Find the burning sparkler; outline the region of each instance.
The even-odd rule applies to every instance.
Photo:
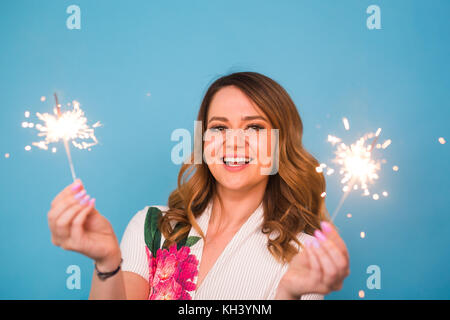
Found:
[[[336,146],[335,154],[336,156],[333,160],[339,167],[339,173],[342,177],[340,182],[344,185],[342,189],[344,193],[332,216],[333,221],[342,206],[349,193],[353,190],[361,190],[364,196],[370,196],[369,185],[379,178],[378,172],[381,168],[381,164],[385,161],[372,158],[374,149],[386,149],[391,143],[391,139],[387,140],[382,144],[377,144],[378,139],[381,132],[381,127],[374,133],[368,133],[364,135],[351,145],[344,144],[340,138],[330,135],[328,137],[328,141],[334,146]],[[343,118],[344,127],[348,132],[349,128],[349,122],[347,118]],[[326,166],[322,163],[316,170],[321,173]],[[335,170],[328,167],[327,175],[333,174]],[[372,199],[378,200],[380,195],[374,194]],[[386,197],[388,194],[385,190],[382,194]],[[369,140],[373,141],[369,144]]]
[[[73,101],[73,109],[68,111],[62,112],[56,93],[54,95],[56,105],[53,114],[45,113],[36,113],[36,115],[45,125],[26,122],[21,123],[23,128],[35,128],[39,131],[38,136],[46,138],[37,142],[33,142],[32,145],[42,149],[47,150],[50,143],[55,143],[61,140],[63,141],[70,167],[73,180],[75,181],[76,177],[74,169],[68,142],[70,140],[75,147],[81,149],[87,149],[97,144],[98,142],[94,134],[94,128],[101,126],[100,122],[96,122],[91,128],[87,124],[87,119],[84,114],[77,101]],[[30,114],[27,110],[24,117],[28,118]],[[91,139],[91,142],[81,141],[77,140]],[[56,148],[52,148],[52,152],[56,152]]]

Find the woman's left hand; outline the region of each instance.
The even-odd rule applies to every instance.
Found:
[[[342,288],[344,279],[349,275],[349,255],[345,243],[331,224],[327,222],[322,222],[321,225],[323,232],[316,230],[314,239],[307,241],[302,251],[295,255],[289,264],[288,269],[280,282],[275,299],[300,299],[301,295],[310,293],[327,294],[332,291],[336,291]]]

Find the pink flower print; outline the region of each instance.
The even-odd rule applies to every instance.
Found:
[[[177,250],[177,244],[175,243],[168,249],[158,249],[155,257],[153,257],[148,249],[146,249],[149,266],[149,282],[151,289],[149,299],[167,299],[190,300],[192,296],[187,292],[195,290],[196,286],[192,281],[198,273],[197,267],[199,262],[194,255],[190,254],[190,247],[184,246]]]
[[[153,258],[151,253],[147,246],[145,246],[149,268],[149,283],[153,283],[153,279],[156,268],[156,259]]]
[[[182,293],[182,287],[176,282],[174,278],[171,278],[165,281],[161,281],[152,289],[154,290],[152,294],[149,299],[150,300],[178,300]]]
[[[160,249],[157,250],[156,264],[156,268],[153,279],[153,285],[157,284],[161,281],[165,281],[175,276],[177,269],[178,263],[176,254],[167,254],[166,250],[163,251]]]

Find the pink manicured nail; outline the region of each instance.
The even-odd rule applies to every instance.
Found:
[[[321,223],[321,227],[324,232],[327,233],[328,233],[332,231],[332,227],[330,223],[323,221]]]
[[[321,231],[317,230],[315,230],[314,234],[316,238],[320,241],[325,241],[327,240],[325,236]]]
[[[91,205],[95,205],[95,200],[97,199],[93,198],[92,198],[89,203]]]
[[[86,204],[90,197],[91,196],[87,195],[80,201],[80,204],[84,205],[85,204]]]
[[[83,197],[86,193],[86,191],[84,188],[83,190],[77,193],[74,197],[74,198],[78,200],[79,199]]]
[[[72,191],[77,191],[81,186],[82,185],[80,181],[76,181],[73,185],[72,187]]]

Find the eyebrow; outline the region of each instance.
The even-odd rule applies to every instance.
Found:
[[[242,122],[243,121],[247,121],[251,120],[260,119],[265,121],[268,122],[267,119],[261,116],[257,115],[258,116],[251,116],[241,117]],[[226,122],[230,121],[225,117],[213,116],[208,122],[208,123],[214,120],[217,120]]]

